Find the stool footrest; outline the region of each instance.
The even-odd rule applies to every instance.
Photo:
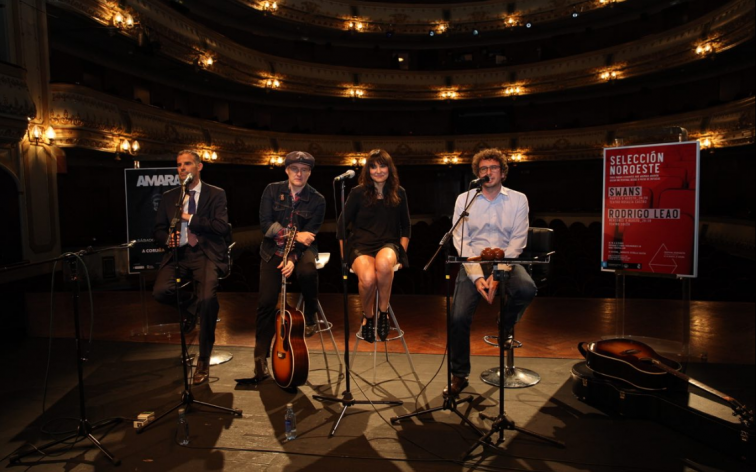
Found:
[[[498,336],[490,335],[485,335],[483,338],[486,343],[490,345],[495,347],[499,347],[498,340]],[[514,348],[518,348],[522,347],[522,342],[513,339],[511,347]],[[509,349],[509,348],[505,345],[505,349]]]

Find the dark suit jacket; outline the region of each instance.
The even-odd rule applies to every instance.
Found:
[[[189,226],[190,230],[198,237],[198,245],[208,259],[217,266],[221,273],[225,273],[228,269],[227,251],[231,238],[230,226],[228,220],[226,195],[223,189],[208,184],[202,180],[202,187],[196,211]],[[168,191],[164,193],[158,208],[153,234],[157,245],[166,248],[166,253],[161,263],[161,268],[171,260],[172,252],[164,245],[168,237],[168,230],[176,209],[176,203],[181,191],[180,187]]]

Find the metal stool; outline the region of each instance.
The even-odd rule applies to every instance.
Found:
[[[390,331],[385,341],[381,341],[377,334],[377,320],[379,307],[378,291],[376,290],[375,312],[374,316],[376,323],[374,323],[376,332],[373,353],[374,360],[373,371],[373,383],[376,384],[377,348],[379,342],[387,343],[390,341],[401,340],[412,371],[417,378],[417,374],[408,347],[404,338],[404,332],[399,325],[392,308],[389,303],[388,310],[390,321]],[[361,334],[361,329],[357,329],[356,340],[350,361],[350,365],[354,366],[354,360],[357,353],[360,341],[364,340]],[[396,264],[393,269],[395,273],[401,267],[401,264]],[[384,350],[388,362],[388,355],[387,344],[384,344]],[[350,272],[353,273],[350,267]]]
[[[504,383],[504,388],[523,388],[533,386],[540,382],[541,378],[539,374],[531,370],[517,367],[514,364],[514,349],[522,347],[522,342],[515,340],[513,336],[510,343],[509,341],[504,347],[506,354],[504,365],[505,370]],[[483,371],[480,377],[483,382],[497,387],[500,386],[501,378],[499,366]],[[498,347],[498,336],[485,335],[483,339],[487,344]],[[514,329],[511,334],[514,335]]]
[[[316,332],[319,334],[325,362],[326,364],[326,369],[328,369],[328,358],[326,352],[323,333],[327,332],[330,336],[334,350],[336,354],[340,367],[343,365],[341,359],[335,339],[332,330],[333,324],[327,320],[322,307],[318,299],[317,303],[316,322],[318,328]],[[330,261],[330,253],[318,253],[316,261],[316,269],[322,269]],[[296,309],[303,312],[304,306],[303,294],[300,294],[296,307]]]

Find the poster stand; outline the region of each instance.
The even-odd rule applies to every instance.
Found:
[[[690,359],[691,305],[691,292],[690,277],[696,277],[696,254],[693,255],[692,271],[688,273],[659,273],[649,272],[645,267],[640,271],[640,264],[634,268],[632,262],[628,271],[619,263],[612,269],[612,264],[607,265],[606,247],[602,241],[602,262],[604,270],[615,270],[615,307],[614,334],[604,338],[630,338],[647,344],[661,354],[676,359],[685,369]],[[679,309],[670,310],[669,315],[679,314],[679,329],[662,329],[658,326],[650,326],[667,339],[644,335],[653,333],[640,333],[641,329],[628,322],[632,317],[632,300],[628,300],[626,286],[633,277],[652,277],[670,280],[678,280],[680,284],[680,296]],[[626,133],[619,132],[613,137],[614,149],[622,147],[640,147],[689,142],[688,131],[680,126],[659,129],[633,130]],[[605,187],[624,184],[609,183],[605,172]],[[697,197],[696,199],[695,222],[698,222]],[[607,224],[607,212],[601,216]],[[694,251],[697,251],[697,237],[695,237]],[[697,235],[698,228],[694,226],[693,231]],[[604,237],[607,237],[607,228],[604,228]],[[629,330],[637,331],[629,334]],[[673,333],[679,332],[679,337]]]
[[[603,338],[627,338],[642,342],[650,346],[658,353],[667,357],[671,357],[681,364],[685,370],[690,359],[690,340],[691,322],[690,305],[691,297],[690,278],[665,275],[659,275],[643,273],[639,273],[617,270],[615,274],[615,334]],[[681,292],[679,310],[681,324],[679,341],[639,335],[635,335],[626,333],[627,328],[626,323],[627,307],[626,286],[627,276],[650,277],[656,277],[679,280]]]

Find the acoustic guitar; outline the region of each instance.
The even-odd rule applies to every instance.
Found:
[[[286,297],[286,277],[282,275],[282,282],[279,308],[275,316],[275,323],[276,329],[271,352],[273,379],[282,389],[293,389],[305,383],[308,377],[309,369],[309,352],[304,338],[305,326],[305,319],[303,314],[298,310],[289,306]],[[287,261],[290,252],[294,244],[297,228],[292,226],[289,230],[284,248],[283,261]]]
[[[608,339],[590,343],[581,343],[577,346],[581,353],[586,359],[588,367],[594,372],[599,375],[623,381],[637,388],[644,390],[665,390],[671,387],[674,379],[693,385],[727,402],[733,410],[733,412],[747,428],[752,428],[754,424],[754,412],[732,397],[702,383],[681,372],[681,364],[657,354],[651,347],[639,341],[628,339]]]

